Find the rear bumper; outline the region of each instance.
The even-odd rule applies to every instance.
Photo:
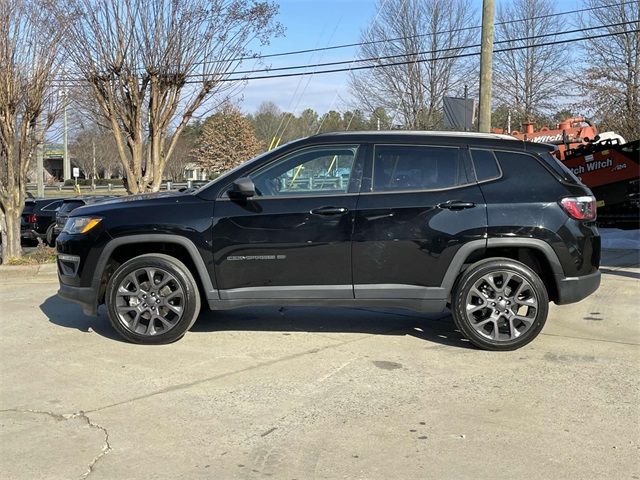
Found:
[[[36,240],[40,238],[41,239],[45,237],[45,235],[43,235],[39,234],[36,230],[32,229],[21,229],[21,238],[26,239]]]
[[[60,297],[78,304],[81,305],[84,314],[93,316],[97,315],[97,295],[95,290],[91,287],[78,287],[66,285],[60,282],[60,287],[57,293]]]
[[[599,270],[594,273],[578,277],[557,277],[558,297],[555,303],[561,305],[573,303],[580,301],[590,295],[598,289],[601,279],[601,274]]]

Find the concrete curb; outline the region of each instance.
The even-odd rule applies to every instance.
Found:
[[[57,278],[57,267],[55,263],[49,263],[47,264],[25,265],[18,265],[14,266],[10,265],[0,265],[0,284],[10,284],[17,280],[22,280],[37,277],[46,277]]]

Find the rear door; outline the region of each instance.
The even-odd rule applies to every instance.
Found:
[[[475,180],[466,148],[423,145],[381,145],[375,145],[364,176],[372,179],[370,185],[364,185],[356,210],[353,244],[353,266],[355,298],[386,298],[443,299],[448,294],[442,286],[446,271],[459,249],[469,242],[476,241],[482,248],[486,243],[485,236],[487,225],[486,206],[480,189]]]

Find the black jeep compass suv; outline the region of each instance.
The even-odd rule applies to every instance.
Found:
[[[195,191],[133,196],[74,210],[57,241],[60,296],[81,304],[86,313],[95,315],[98,305],[105,303],[113,327],[130,342],[163,344],[180,338],[194,324],[203,301],[213,310],[253,305],[361,305],[406,308],[424,312],[438,312],[449,306],[458,329],[475,345],[490,350],[513,350],[533,340],[545,325],[549,301],[562,304],[580,301],[599,287],[600,238],[595,223],[595,199],[586,187],[549,153],[552,146],[524,142],[501,135],[442,132],[356,132],[317,135],[288,144],[245,163]]]

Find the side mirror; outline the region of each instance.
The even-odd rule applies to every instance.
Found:
[[[246,177],[242,177],[234,181],[231,188],[229,192],[229,197],[242,198],[249,198],[255,196],[255,186],[253,182],[250,178]]]

